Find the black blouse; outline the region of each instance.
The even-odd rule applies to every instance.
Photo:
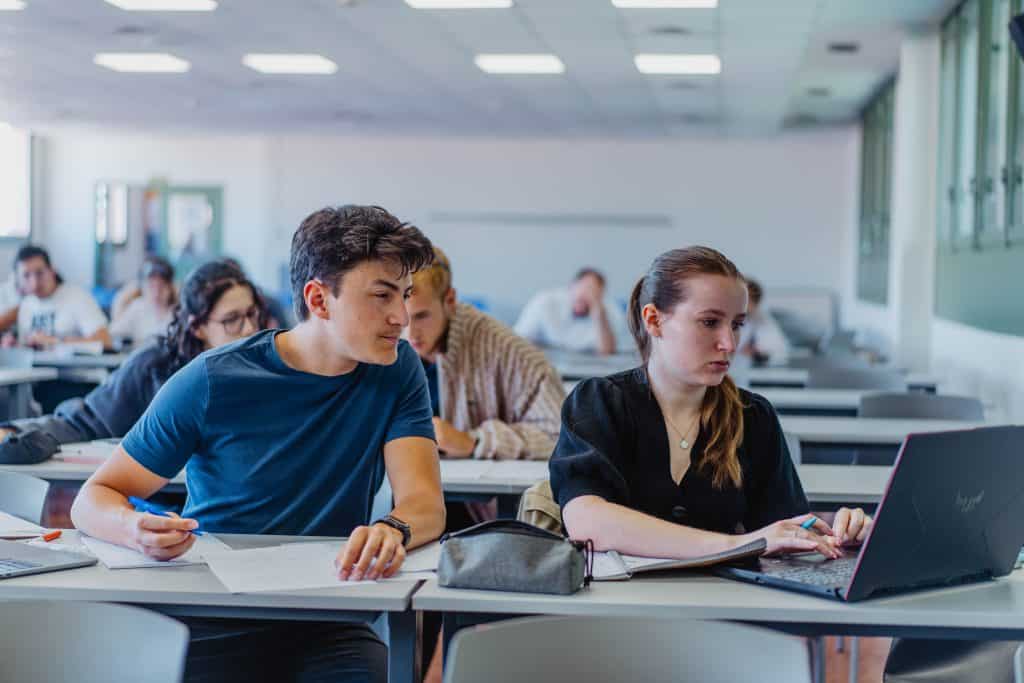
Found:
[[[662,411],[650,388],[645,369],[639,368],[607,377],[589,379],[578,384],[563,405],[561,433],[549,463],[550,482],[556,500],[562,507],[578,496],[595,495],[664,520],[698,528],[725,533],[755,530],[779,520],[808,512],[809,507],[774,410],[765,398],[741,389],[745,432],[738,453],[742,474],[741,489],[727,482],[720,490],[712,486],[711,471],[700,467],[708,436],[702,428],[691,450],[691,465],[678,485],[671,479],[670,448]]]

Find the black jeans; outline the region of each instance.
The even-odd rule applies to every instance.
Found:
[[[191,636],[186,664],[185,679],[186,683],[200,683],[228,681],[292,681],[304,683],[324,682],[387,683],[387,647],[367,624],[359,623],[269,621],[221,619],[185,618],[183,622],[190,628]]]

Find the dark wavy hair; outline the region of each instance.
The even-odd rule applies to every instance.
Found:
[[[179,302],[175,310],[173,319],[160,342],[166,353],[171,372],[175,372],[205,350],[204,342],[195,335],[195,330],[207,321],[211,312],[225,292],[238,285],[249,287],[260,313],[258,324],[259,329],[265,328],[267,320],[267,309],[264,301],[253,284],[236,264],[227,260],[207,262],[197,267],[186,277],[179,294]]]

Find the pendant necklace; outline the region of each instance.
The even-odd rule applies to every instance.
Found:
[[[679,445],[682,450],[688,450],[691,446],[691,444],[685,437],[695,425],[700,417],[700,413],[699,411],[685,432],[681,432],[672,421],[667,414],[665,416],[669,423],[673,427],[680,437]]]

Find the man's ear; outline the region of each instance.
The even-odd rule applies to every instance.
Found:
[[[454,313],[456,302],[456,290],[450,286],[449,288],[442,298],[442,302],[446,313],[450,316]]]
[[[303,289],[303,297],[310,315],[326,320],[330,320],[330,314],[327,308],[327,301],[328,289],[325,284],[317,280],[310,280],[305,285]]]

